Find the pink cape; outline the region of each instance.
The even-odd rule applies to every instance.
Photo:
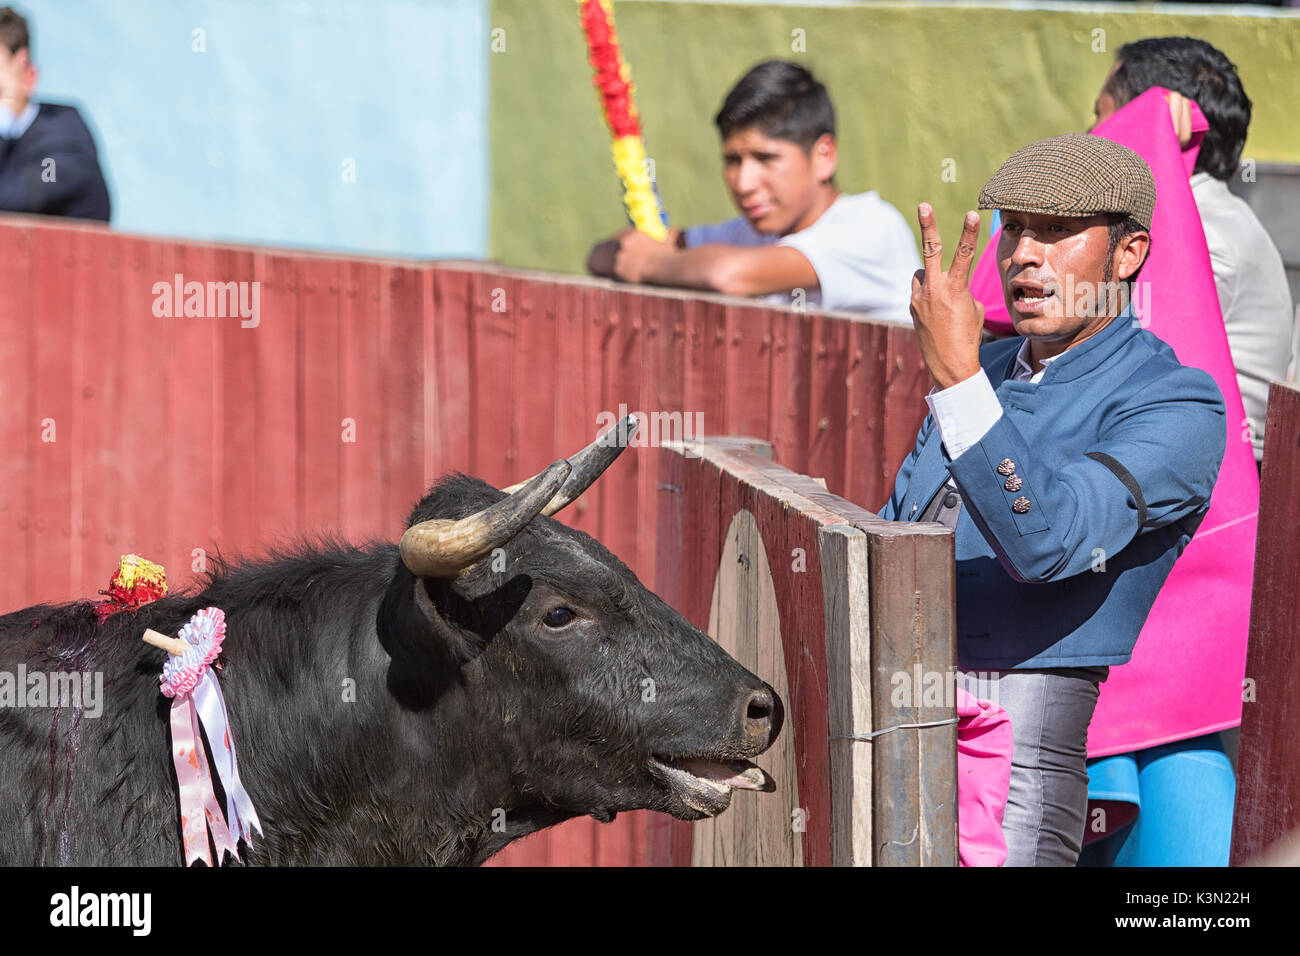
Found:
[[[1012,727],[1005,711],[996,705],[979,699],[958,686],[956,697],[958,717],[958,792],[959,866],[1001,866],[1007,854],[1002,825],[1009,789],[1013,743]]]
[[[1199,215],[1188,181],[1208,122],[1192,103],[1193,139],[1185,151],[1178,142],[1163,89],[1153,87],[1092,130],[1139,152],[1151,167],[1157,188],[1150,254],[1137,279],[1150,294],[1136,296],[1140,322],[1174,349],[1181,363],[1207,371],[1221,387],[1227,411],[1228,444],[1208,514],[1176,564],[1155,603],[1128,664],[1110,668],[1089,731],[1088,756],[1097,757],[1133,751],[1240,725],[1259,497],[1259,480]],[[997,334],[1013,334],[997,270],[995,233],[972,274],[972,293],[986,308],[986,328]]]

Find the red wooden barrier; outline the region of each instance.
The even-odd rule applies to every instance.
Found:
[[[1235,809],[1231,863],[1245,864],[1300,825],[1300,766],[1296,759],[1296,741],[1300,720],[1300,653],[1296,648],[1300,617],[1300,435],[1300,388],[1273,382],[1268,402],[1261,484],[1261,497],[1240,747],[1238,791]],[[1291,849],[1290,866],[1300,860],[1299,844]]]
[[[165,565],[174,588],[189,585],[217,553],[257,555],[278,543],[319,532],[397,540],[410,507],[441,473],[457,469],[503,485],[527,476],[592,440],[602,411],[697,412],[708,434],[749,434],[772,441],[778,461],[795,471],[826,477],[829,489],[872,510],[878,509],[923,417],[927,376],[909,328],[759,307],[744,302],[462,264],[413,263],[151,239],[34,219],[6,218],[0,232],[0,548],[7,558],[0,580],[0,611],[96,595],[125,552],[136,551]],[[600,539],[654,588],[656,456],[632,452],[562,517]],[[583,819],[518,842],[493,862],[591,864],[646,862],[646,830],[667,822],[638,812],[604,827]],[[256,317],[205,315],[158,316],[159,296],[180,274],[187,283],[245,283],[259,295]]]
[[[654,831],[650,861],[710,865],[956,865],[958,856],[956,702],[895,701],[896,675],[955,674],[954,559],[952,533],[937,523],[887,522],[765,458],[762,443],[728,437],[684,443],[660,450],[658,591],[662,596],[777,691],[785,703],[785,731],[758,761],[776,781],[775,793],[735,793],[727,813],[707,822],[674,824],[671,834]]]

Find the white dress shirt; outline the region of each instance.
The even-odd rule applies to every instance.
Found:
[[[933,388],[926,399],[949,458],[954,460],[979,441],[1002,416],[1002,406],[982,367],[976,374],[946,389],[936,392]],[[1016,357],[1016,367],[1011,379],[1036,383],[1042,378],[1047,366],[1060,355],[1044,358],[1042,370],[1033,373],[1030,354],[1030,340],[1025,338]]]

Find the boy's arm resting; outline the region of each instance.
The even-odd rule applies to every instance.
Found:
[[[748,247],[711,244],[656,257],[647,263],[640,280],[650,284],[698,289],[736,296],[754,296],[786,292],[796,288],[809,290],[818,288],[817,274],[807,257],[797,250],[780,246]]]
[[[808,258],[797,250],[776,245],[755,247],[709,244],[683,249],[682,233],[670,233],[668,242],[660,242],[634,229],[630,229],[592,248],[587,264],[591,273],[630,282],[695,289],[739,296],[753,296],[790,291],[796,288],[810,290],[818,288],[817,274]]]
[[[638,231],[633,227],[629,227],[621,232],[594,245],[589,253],[586,264],[589,273],[606,278],[620,278],[615,271],[616,262],[622,241],[630,234]],[[685,232],[671,227],[664,245],[678,249],[686,249]]]
[[[1090,569],[1097,549],[1104,556],[1115,556],[1142,531],[1162,527],[1202,510],[1208,503],[1226,448],[1227,433],[1224,403],[1214,379],[1200,370],[1184,367],[1158,378],[1113,413],[1101,436],[1077,454],[1063,459],[1046,457],[1029,445],[1007,410],[982,438],[953,461],[943,455],[971,517],[1012,578],[1027,583],[1060,580]],[[1014,492],[1006,488],[1007,477],[997,472],[998,465],[1009,458],[1022,482]],[[1018,514],[1012,507],[1016,499],[1027,499],[1028,509]]]

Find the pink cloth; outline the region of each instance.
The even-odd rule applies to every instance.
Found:
[[[1128,664],[1112,668],[1102,689],[1089,732],[1088,750],[1090,758],[1128,752],[1233,727],[1240,723],[1260,486],[1238,385],[1228,346],[1203,229],[1188,181],[1208,122],[1192,103],[1193,139],[1185,150],[1178,142],[1163,89],[1153,87],[1092,130],[1139,152],[1151,167],[1157,188],[1150,254],[1137,279],[1151,294],[1136,296],[1141,322],[1174,349],[1180,361],[1212,374],[1223,394],[1227,411],[1228,444],[1208,514],[1176,564],[1155,603]],[[993,235],[972,275],[972,293],[986,306],[986,327],[998,334],[1014,333],[1005,305],[995,255],[998,236]]]
[[[1009,789],[1013,743],[1011,723],[1005,710],[987,701],[980,700],[959,687],[955,689],[958,720],[958,789],[959,865],[964,866],[1000,866],[1006,859],[1007,851],[1002,825]]]

